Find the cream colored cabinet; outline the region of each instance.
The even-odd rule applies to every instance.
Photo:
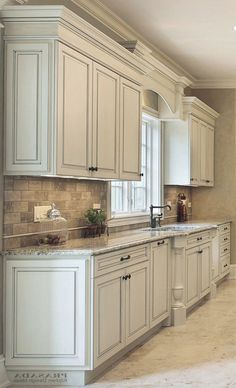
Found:
[[[49,43],[42,44],[37,42],[33,44],[26,41],[23,43],[6,43],[6,101],[5,108],[6,130],[5,174],[38,175],[53,175],[113,179],[117,178],[135,180],[140,180],[140,137],[141,123],[140,119],[141,109],[140,100],[141,90],[136,84],[121,77],[116,73],[97,63],[78,51],[58,42],[54,46]]]
[[[94,366],[96,367],[108,359],[115,354],[125,346],[132,342],[146,332],[149,328],[149,261],[126,267],[122,270],[118,270],[99,277],[95,279],[94,302]]]
[[[219,273],[221,278],[230,273],[230,250],[231,252],[230,243],[230,223],[225,223],[227,224],[220,225],[219,228],[219,248],[220,266]]]
[[[121,80],[121,89],[120,102],[121,106],[120,113],[120,140],[121,144],[120,153],[120,178],[126,180],[140,180],[141,164],[141,153],[136,151],[140,149],[141,135],[141,90],[138,86],[123,78]]]
[[[205,186],[214,186],[214,131],[215,121],[219,114],[195,97],[184,97],[183,101],[184,109],[184,114],[185,120],[171,121],[164,123],[164,138],[165,178],[165,184],[176,185]]]
[[[52,64],[50,60],[52,52],[52,46],[48,43],[39,43],[35,44],[31,42],[17,43],[10,42],[6,44],[5,57],[5,168],[5,174],[38,174],[42,173],[46,174],[51,171],[51,162],[50,155],[51,145],[50,141],[52,134],[53,126],[52,122],[51,101],[52,80],[51,76],[52,68]]]
[[[201,243],[192,248],[186,250],[186,306],[187,308],[193,305],[210,292],[211,274],[212,267],[211,252],[211,245],[210,241],[203,244]],[[201,242],[203,240],[198,240]],[[202,237],[198,237],[199,239]]]
[[[157,324],[164,319],[168,317],[169,313],[169,299],[170,301],[169,292],[169,247],[168,240],[163,240],[152,243],[151,250],[150,277],[150,322],[151,328]]]
[[[13,260],[7,259],[5,269],[6,286],[5,291],[5,307],[6,363],[6,367],[13,367],[17,365],[25,368],[33,366],[44,369],[45,365],[49,365],[65,367],[69,365],[84,368],[89,366],[88,361],[90,356],[88,344],[89,339],[90,313],[89,291],[90,287],[89,269],[86,260],[63,259],[51,260],[47,256],[39,259],[22,259]]]

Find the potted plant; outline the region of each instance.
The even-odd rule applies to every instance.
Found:
[[[88,235],[94,237],[96,236],[97,232],[98,222],[99,224],[98,217],[98,212],[96,209],[90,208],[84,213],[84,215],[88,222],[89,223],[88,228]]]

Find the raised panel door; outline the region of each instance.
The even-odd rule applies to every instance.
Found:
[[[200,159],[199,148],[199,120],[193,116],[191,116],[190,123],[190,184],[193,185],[198,185],[199,183],[200,168],[200,164],[199,157]]]
[[[118,270],[107,275],[101,276],[95,279],[94,298],[94,366],[96,367],[112,356],[124,347],[125,341],[125,332],[124,328],[125,312],[125,281],[123,278],[124,274],[124,270]]]
[[[199,300],[199,271],[198,248],[194,248],[186,251],[186,283],[187,281],[186,288],[186,303],[187,307],[191,306],[192,305]]]
[[[166,240],[163,245],[162,242],[156,242],[152,244],[151,258],[150,281],[151,290],[150,293],[150,325],[153,326],[157,324],[162,320],[166,318],[169,314],[169,297],[168,264],[168,243]]]
[[[6,71],[5,84],[5,121],[6,125],[5,132],[5,174],[19,173],[22,174],[33,174],[50,172],[51,164],[49,149],[49,141],[52,131],[50,117],[50,107],[51,101],[49,97],[49,87],[51,84],[51,76],[49,62],[50,45],[46,43],[14,43],[6,44],[6,58],[5,67]]]
[[[92,165],[97,168],[97,171],[93,172],[93,176],[104,178],[118,178],[119,174],[119,76],[113,72],[98,64],[94,63],[93,78],[93,158]]]
[[[6,267],[6,365],[32,365],[36,366],[48,364],[62,366],[68,365],[75,366],[86,366],[87,358],[88,328],[90,324],[90,319],[86,312],[87,295],[86,290],[90,286],[86,284],[87,269],[85,261],[71,260],[57,262],[49,260],[45,261],[41,260],[19,260],[15,261],[7,261]]]
[[[213,186],[214,184],[214,128],[210,126],[208,126],[207,129],[207,163],[206,165],[208,186]]]
[[[148,330],[149,326],[149,313],[150,315],[149,306],[149,264],[148,262],[139,264],[127,268],[127,273],[128,277],[125,282],[126,286],[126,343],[128,344],[132,342],[143,334]]]
[[[89,166],[91,166],[92,132],[92,61],[76,51],[60,43],[58,49],[58,103],[57,107],[58,115],[57,163],[57,174],[61,175],[84,176],[90,176]]]
[[[212,269],[211,262],[211,248],[210,244],[204,244],[206,245],[202,245],[199,251],[200,267],[200,295],[201,297],[205,295],[210,291],[211,273],[211,267]]]
[[[199,125],[200,141],[200,185],[206,185],[209,183],[208,180],[207,168],[208,156],[208,151],[209,153],[208,146],[208,128],[206,123],[202,122],[201,121]]]
[[[127,180],[140,180],[141,158],[141,88],[138,86],[125,79],[121,78],[120,97],[120,172],[120,178]]]

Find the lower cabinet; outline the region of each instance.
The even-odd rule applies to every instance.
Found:
[[[166,318],[169,314],[169,302],[170,298],[169,293],[169,245],[168,240],[163,240],[152,243],[151,251],[150,284],[150,326],[152,327],[156,325],[161,321]]]
[[[204,296],[210,292],[211,278],[211,243],[209,242],[202,245],[197,246],[186,250],[186,306],[187,308],[193,305]]]
[[[130,266],[122,270],[118,270],[106,275],[101,276],[95,279],[94,300],[94,367],[96,367],[108,359],[115,354],[125,346],[132,342],[146,332],[149,328],[149,262],[142,263]]]

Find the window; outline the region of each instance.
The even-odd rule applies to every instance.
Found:
[[[142,143],[141,166],[142,180],[137,182],[117,181],[111,183],[111,213],[113,217],[119,217],[145,215],[149,213],[149,207],[151,203],[157,205],[161,204],[162,187],[161,182],[161,124],[159,120],[146,114],[143,114],[142,127]]]

